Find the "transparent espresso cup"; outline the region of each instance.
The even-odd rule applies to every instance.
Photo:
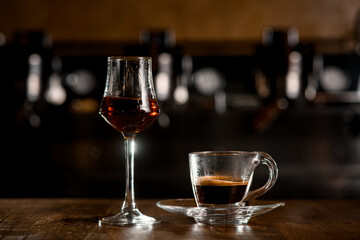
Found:
[[[208,151],[204,152],[193,152],[189,154],[190,174],[193,191],[196,203],[198,207],[222,207],[243,206],[247,203],[252,201],[264,194],[275,185],[278,175],[278,170],[277,165],[273,158],[268,154],[263,152],[226,151],[225,151]],[[269,170],[269,177],[265,185],[255,190],[250,191],[250,187],[252,182],[255,168],[260,164],[265,164]]]

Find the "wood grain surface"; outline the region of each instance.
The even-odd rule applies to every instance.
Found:
[[[123,227],[98,225],[98,218],[117,213],[122,201],[118,199],[0,199],[0,239],[138,239],[176,239],[284,239],[360,239],[360,200],[285,200],[286,205],[266,214],[251,219],[248,225],[236,227],[215,227],[197,224],[190,218],[166,212],[156,207],[156,199],[146,199],[138,200],[138,206],[143,213],[161,219],[162,223],[149,226],[139,226]]]

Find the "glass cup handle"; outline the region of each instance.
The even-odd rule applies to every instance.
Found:
[[[258,163],[257,161],[256,166],[259,164],[263,164],[267,166],[269,170],[269,176],[268,180],[264,186],[255,190],[249,192],[245,198],[244,198],[243,202],[247,203],[252,201],[264,194],[273,187],[278,177],[278,170],[277,165],[273,158],[268,154],[264,152],[257,152],[257,157]]]

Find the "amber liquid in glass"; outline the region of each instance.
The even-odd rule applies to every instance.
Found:
[[[159,114],[159,108],[156,99],[149,99],[143,100],[139,98],[121,97],[104,97],[102,101],[100,109],[100,113],[105,120],[113,127],[120,132],[124,134],[129,133],[138,133],[142,131],[152,124]]]

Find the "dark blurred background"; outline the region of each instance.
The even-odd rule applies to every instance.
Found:
[[[136,197],[167,198],[192,197],[188,167],[188,153],[193,151],[212,150],[262,150],[273,156],[278,163],[279,177],[277,184],[265,197],[275,198],[360,198],[360,2],[353,0],[239,1],[233,0],[215,1],[199,0],[170,1],[162,0],[140,1],[81,1],[10,0],[0,2],[0,67],[2,119],[2,137],[0,165],[0,197],[124,197],[124,156],[122,136],[108,125],[97,113],[105,84],[107,55],[144,55],[153,57],[153,72],[161,113],[157,123],[137,136],[135,167]],[[263,185],[268,177],[266,167],[258,167],[255,176],[254,188]]]

